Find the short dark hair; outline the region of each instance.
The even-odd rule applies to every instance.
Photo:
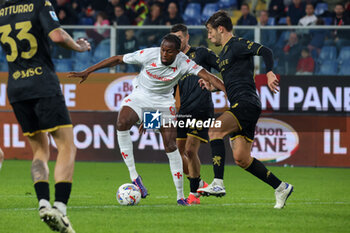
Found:
[[[228,32],[232,31],[233,27],[233,25],[231,19],[227,14],[225,11],[221,10],[213,14],[208,20],[205,25],[206,25],[206,28],[209,24],[215,29],[216,29],[220,26],[223,26]]]
[[[314,8],[315,8],[313,4],[309,2],[310,3],[308,3],[304,6],[310,5]]]
[[[188,29],[186,25],[182,24],[176,24],[173,26],[172,27],[170,31],[171,33],[175,33],[179,31],[180,31],[186,35],[188,34]]]
[[[249,5],[247,3],[243,3],[242,5],[241,3],[241,9],[242,7],[242,6],[246,6],[249,10],[250,9]]]
[[[125,10],[125,6],[122,4],[118,4],[114,6],[114,10],[116,8],[121,8],[124,12]]]
[[[344,8],[345,8],[344,4],[342,2],[337,2],[335,5],[335,6],[339,5],[343,7]]]
[[[181,46],[181,41],[178,36],[172,34],[169,34],[165,35],[162,39],[162,41],[166,41],[170,42],[174,44],[176,49],[179,50],[180,50]]]

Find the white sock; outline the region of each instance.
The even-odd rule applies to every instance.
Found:
[[[45,199],[40,199],[39,204],[39,209],[42,207],[51,208],[51,205],[49,201]]]
[[[223,181],[223,179],[214,178],[214,181],[217,185],[224,186]]]
[[[62,202],[57,202],[55,201],[53,206],[57,208],[62,214],[63,212],[63,215],[67,215],[67,208],[66,204],[65,204]]]
[[[132,140],[131,141],[130,131],[128,130],[126,131],[117,131],[118,141],[120,152],[126,165],[128,168],[130,175],[130,177],[132,181],[138,177],[138,174],[136,170],[134,158]]]
[[[177,191],[177,200],[184,198],[183,185],[183,169],[182,158],[177,148],[174,152],[167,153],[167,155],[169,159],[170,168],[174,183],[175,186]]]
[[[2,167],[2,162],[0,162],[0,171]]]

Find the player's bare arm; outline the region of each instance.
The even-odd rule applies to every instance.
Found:
[[[62,47],[79,52],[91,51],[91,47],[90,43],[86,40],[82,38],[81,38],[76,41],[74,41],[70,35],[64,30],[62,28],[58,28],[54,30],[49,34],[50,39]]]
[[[199,77],[205,81],[210,83],[213,87],[226,93],[226,90],[224,85],[222,81],[216,76],[212,74],[205,69],[203,69],[198,73],[198,77]],[[205,84],[201,81],[199,81],[199,83],[200,85]],[[208,89],[209,90],[212,88]],[[209,88],[209,85],[208,86]]]
[[[83,71],[79,72],[70,72],[68,76],[70,78],[79,78],[83,79],[79,82],[81,83],[85,81],[88,78],[89,74],[97,70],[114,66],[125,63],[123,61],[123,55],[117,55],[103,60],[100,62],[94,65],[89,67]]]

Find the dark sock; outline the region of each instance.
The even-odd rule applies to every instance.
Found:
[[[210,146],[211,146],[213,162],[214,178],[223,179],[224,174],[225,158],[225,149],[224,140],[222,139],[215,139],[211,141],[210,142]]]
[[[49,185],[49,183],[47,182],[40,181],[36,183],[35,182],[34,186],[38,201],[41,201],[39,200],[44,199],[48,201],[50,200]]]
[[[60,182],[55,184],[55,201],[57,202],[61,202],[65,204],[67,204],[70,196],[71,191],[72,183],[68,182]]]
[[[196,177],[198,178],[189,178],[190,184],[190,192],[193,193],[197,193],[197,189],[199,188],[200,179],[201,181],[200,177]]]
[[[251,164],[246,170],[263,181],[268,184],[275,189],[281,184],[281,180],[280,180],[271,172],[267,169],[263,163],[258,160],[254,158],[253,157],[253,161]]]

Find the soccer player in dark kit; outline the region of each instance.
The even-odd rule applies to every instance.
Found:
[[[235,37],[232,33],[233,26],[230,18],[225,11],[218,11],[210,17],[206,24],[208,32],[208,39],[217,46],[222,46],[223,49],[219,55],[219,65],[229,101],[231,105],[230,109],[222,114],[217,120],[222,122],[222,128],[210,128],[209,134],[213,157],[225,158],[225,149],[223,137],[230,134],[233,156],[236,164],[252,174],[272,187],[275,191],[276,203],[274,208],[279,209],[283,208],[287,199],[293,190],[293,186],[280,180],[259,161],[251,156],[251,150],[254,137],[255,127],[261,113],[261,102],[256,92],[256,88],[254,80],[254,69],[253,56],[257,55],[262,56],[266,67],[266,71],[269,89],[274,92],[278,91],[278,81],[272,70],[273,66],[273,60],[272,51],[266,47],[257,43],[241,38]],[[215,177],[213,182],[206,188],[197,189],[202,193],[208,195],[215,195],[216,191],[223,188],[223,181],[222,177]]]
[[[196,192],[198,188],[206,187],[208,184],[201,180],[200,175],[200,160],[198,154],[198,152],[201,142],[208,143],[209,139],[208,132],[209,129],[204,127],[183,127],[177,126],[177,145],[183,160],[184,172],[187,175],[190,182],[190,193],[188,197],[188,202],[191,204],[200,204],[199,193]],[[178,83],[181,103],[177,119],[185,121],[188,120],[205,121],[214,117],[214,108],[211,96],[211,92],[205,89],[202,89],[198,83],[199,77],[191,74],[187,74],[180,79]],[[171,29],[171,33],[178,36],[181,41],[181,51],[187,55],[191,59],[204,68],[209,71],[213,68],[219,72],[218,57],[215,53],[208,49],[203,47],[193,47],[189,45],[189,36],[187,27],[182,24],[176,24]]]
[[[31,170],[32,178],[39,203],[39,216],[52,230],[57,231],[71,233],[75,232],[66,215],[67,204],[71,191],[76,149],[73,139],[72,124],[52,61],[51,62],[48,37],[54,42],[68,49],[80,52],[90,50],[90,45],[85,39],[80,39],[76,42],[61,28],[57,17],[49,0],[15,0],[5,1],[1,0],[0,5],[0,44],[5,52],[9,68],[7,92],[10,103],[24,134],[28,139],[33,152],[33,160]],[[52,135],[57,146],[58,152],[54,174],[55,182],[55,201],[52,208],[50,202],[48,161],[50,156],[49,149],[48,132]]]

